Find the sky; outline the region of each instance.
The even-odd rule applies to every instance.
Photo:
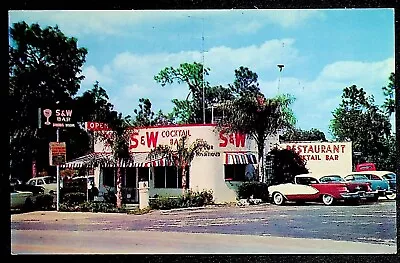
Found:
[[[84,80],[78,95],[91,88],[96,80],[106,90],[115,109],[125,115],[133,115],[133,110],[138,108],[140,98],[150,98],[154,113],[161,109],[165,113],[172,110],[172,98],[185,99],[189,90],[184,84],[173,84],[163,87],[154,80],[154,76],[166,67],[178,67],[182,63],[203,62],[211,70],[206,80],[212,85],[226,86],[234,81],[234,70],[243,65],[258,74],[259,87],[266,97],[272,97],[280,93],[291,93],[296,99],[291,107],[297,119],[296,127],[307,130],[314,128],[321,130],[330,139],[329,125],[334,109],[339,106],[343,89],[354,84],[374,96],[376,104],[382,105],[384,99],[382,87],[387,85],[390,73],[394,71],[394,9],[372,9],[315,9],[193,10],[169,10],[153,11],[149,10],[103,11],[9,11],[9,26],[16,22],[37,23],[44,27],[57,25],[66,36],[78,38],[78,46],[87,48],[88,52],[83,69]],[[278,64],[284,64],[283,70],[279,71]]]

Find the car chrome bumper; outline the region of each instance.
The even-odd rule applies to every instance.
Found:
[[[392,194],[392,191],[388,190],[377,190],[370,192],[373,193],[377,195],[382,197],[383,196],[390,194]]]
[[[359,199],[360,197],[359,193],[342,193],[340,194],[343,199]]]
[[[361,198],[374,198],[378,196],[378,193],[371,191],[367,192],[359,192],[360,199]]]

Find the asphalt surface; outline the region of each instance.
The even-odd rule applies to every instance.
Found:
[[[316,204],[275,206],[270,204],[242,207],[210,207],[191,209],[156,211],[142,215],[91,213],[68,213],[52,211],[17,214],[13,214],[11,218],[11,231],[23,230],[70,231],[92,231],[142,231],[165,232],[207,233],[237,235],[321,239],[340,241],[348,241],[396,246],[397,242],[396,209],[396,201],[382,199],[375,203],[356,205],[347,205],[325,206],[321,204]]]

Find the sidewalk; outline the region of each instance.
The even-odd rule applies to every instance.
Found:
[[[13,254],[166,254],[170,253],[177,254],[212,254],[216,253],[243,254],[287,254],[291,253],[306,254],[394,254],[398,251],[395,246],[315,239],[308,239],[262,236],[214,234],[171,232],[147,231],[63,231],[55,230],[35,231],[13,230],[11,234],[13,240],[11,249]]]

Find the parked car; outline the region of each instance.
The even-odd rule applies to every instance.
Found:
[[[33,193],[29,191],[25,191],[17,190],[13,187],[11,187],[10,198],[10,208],[13,209],[21,209],[29,211],[29,210],[33,209],[34,204],[33,197]]]
[[[373,173],[385,180],[388,181],[390,189],[393,192],[394,196],[386,195],[389,199],[395,199],[397,192],[397,177],[395,173],[394,172],[386,171],[374,171]]]
[[[339,175],[323,175],[318,179],[320,183],[336,183],[338,182],[345,183],[350,193],[357,193],[359,194],[361,199],[365,199],[368,201],[374,201],[374,202],[378,201],[379,196],[378,193],[374,192],[371,187],[371,183],[367,182],[347,181],[346,181]]]
[[[56,194],[57,192],[57,183],[56,178],[49,176],[45,176],[43,177],[36,177],[32,178],[27,181],[27,184],[36,186],[40,186],[44,188],[45,192],[45,194]]]
[[[22,181],[16,178],[10,178],[10,186],[14,186],[17,185],[22,184]]]
[[[27,191],[32,192],[34,196],[45,193],[45,188],[41,186],[36,186],[28,184],[27,184],[21,183],[23,184],[15,185],[14,187],[16,190],[21,191]]]
[[[341,200],[346,201],[353,200],[357,201],[361,199],[359,193],[350,192],[345,182],[341,182],[321,183],[318,179],[324,176],[311,174],[301,174],[294,177],[294,183],[288,183],[276,185],[268,187],[269,194],[274,204],[281,205],[288,201],[306,202],[309,201],[322,202],[326,205],[331,205],[337,201]]]
[[[353,172],[345,176],[344,179],[347,181],[368,182],[372,185],[371,186],[372,190],[376,192],[380,196],[385,196],[389,199],[394,199],[395,195],[394,191],[390,188],[389,182],[387,180],[383,179],[376,174],[376,171],[365,171],[361,172]]]

